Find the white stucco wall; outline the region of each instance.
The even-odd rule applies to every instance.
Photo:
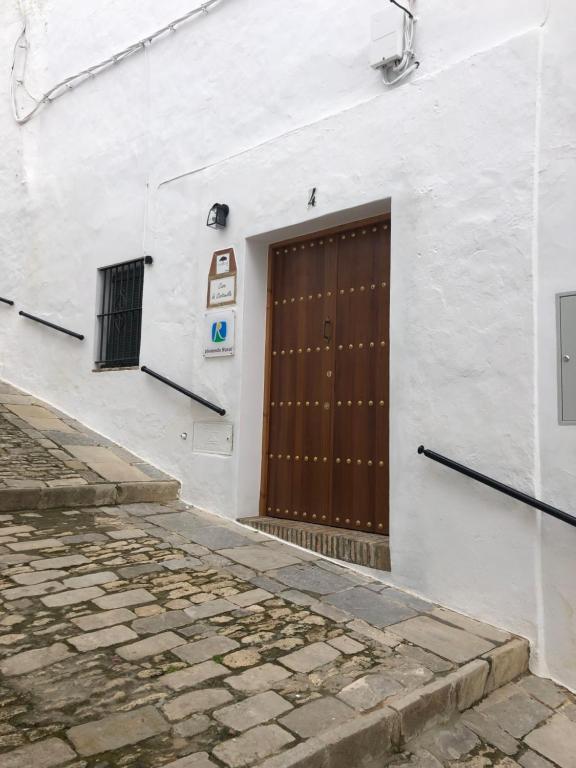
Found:
[[[275,240],[392,209],[391,345],[391,582],[529,637],[534,644],[533,667],[576,689],[574,530],[415,455],[420,443],[574,512],[575,428],[557,426],[555,292],[576,289],[576,269],[572,253],[576,172],[573,39],[576,13],[567,0],[487,1],[429,0],[418,5],[417,47],[422,66],[412,81],[388,91],[367,64],[369,16],[381,0],[304,1],[226,0],[218,8],[61,98],[20,129],[10,121],[8,93],[0,91],[1,255],[1,295],[12,294],[20,307],[87,334],[84,344],[28,323],[11,310],[0,310],[0,375],[55,404],[181,479],[185,499],[231,518],[257,514],[260,470],[267,245]],[[121,48],[191,8],[190,0],[169,2],[28,0],[30,55],[27,83],[33,93]],[[179,435],[210,414],[137,371],[93,373],[97,268],[146,254],[154,255],[154,265],[146,269],[141,362],[224,406],[235,429],[235,449],[230,458],[196,454]],[[233,245],[239,265],[238,346],[235,358],[205,361],[201,354],[207,275],[213,250]],[[0,48],[5,70],[17,29],[15,8],[0,7]],[[216,233],[203,225],[215,200],[230,204],[229,228]],[[318,186],[318,208],[307,209],[308,189]]]
[[[2,149],[0,153],[0,229],[0,270],[2,274],[0,296],[11,298],[12,293],[25,277],[17,255],[24,251],[28,218],[28,204],[22,147],[23,141],[22,133],[14,121],[9,106],[6,83],[12,62],[12,45],[7,42],[16,39],[20,31],[20,19],[15,7],[0,8],[0,69],[5,75],[2,91],[3,106],[0,110],[0,133]],[[8,315],[0,318],[0,324],[4,327],[0,333],[2,353],[6,348],[4,342],[4,333],[7,329],[3,322],[10,319],[11,310],[8,310]],[[0,357],[4,360],[4,355],[0,353]]]
[[[539,416],[540,474],[537,480],[542,497],[576,514],[576,427],[558,425],[557,397],[556,316],[553,298],[557,293],[576,290],[576,259],[574,253],[576,238],[576,221],[573,214],[576,191],[576,144],[575,140],[576,108],[571,77],[576,67],[576,54],[573,43],[576,32],[576,17],[573,6],[565,0],[553,3],[546,34],[542,42],[542,72],[540,100],[541,123],[539,133],[540,150],[539,154],[535,246],[537,253],[537,281],[536,290],[538,327],[536,357]],[[576,539],[576,530],[544,516],[541,522],[541,553],[542,615],[540,643],[552,676],[569,681],[572,688],[576,688]]]

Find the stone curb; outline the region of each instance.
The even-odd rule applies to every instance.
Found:
[[[173,501],[179,499],[180,482],[176,480],[170,480],[168,481],[153,481],[125,482],[116,484],[116,495],[115,504],[146,503]]]
[[[177,500],[179,496],[180,484],[177,480],[161,481],[152,480],[145,482],[131,482],[91,484],[76,486],[63,486],[43,488],[0,489],[0,512],[8,512],[24,510],[68,508],[102,506],[141,502],[163,502]]]
[[[398,714],[386,706],[376,711],[349,721],[303,743],[260,764],[259,768],[361,768],[381,768],[383,761],[400,742],[399,721]]]
[[[389,699],[385,706],[351,720],[259,764],[259,768],[349,768],[354,765],[360,768],[382,768],[383,762],[392,752],[399,751],[403,743],[476,704],[490,693],[528,671],[529,649],[528,640],[515,638],[494,650],[435,681],[406,694]]]

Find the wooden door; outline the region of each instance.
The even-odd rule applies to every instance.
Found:
[[[389,223],[380,219],[271,247],[270,255],[267,398],[265,413],[264,457],[261,514],[293,520],[388,534]]]

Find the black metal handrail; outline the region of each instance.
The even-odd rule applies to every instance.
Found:
[[[146,373],[197,402],[222,416],[226,414],[226,410],[199,396],[159,374],[153,371],[146,366],[142,366],[140,370]]]
[[[4,303],[8,305],[13,306],[15,301],[0,297],[0,302]]]
[[[67,335],[74,337],[80,340],[84,340],[85,336],[76,332],[67,329],[43,319],[20,310],[19,315],[24,317],[56,330]]]
[[[418,453],[422,454],[431,459],[479,482],[545,513],[568,524],[576,527],[576,517],[500,482],[469,468],[442,455],[430,450],[426,449],[421,445],[418,449]]]

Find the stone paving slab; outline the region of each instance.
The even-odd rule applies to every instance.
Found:
[[[149,706],[129,712],[116,714],[98,721],[76,726],[67,731],[67,736],[81,756],[88,756],[117,749],[130,744],[134,744],[169,730],[170,726],[162,717],[155,707]]]
[[[19,748],[6,755],[0,756],[0,768],[56,768],[74,759],[76,755],[69,745],[58,739],[53,738]]]
[[[45,667],[56,663],[62,661],[71,655],[69,647],[62,643],[56,643],[50,646],[27,650],[8,657],[0,663],[0,672],[7,677],[15,675],[22,675],[34,672]]]
[[[476,635],[433,619],[427,616],[422,616],[396,624],[393,631],[401,637],[442,657],[454,662],[466,662],[487,652],[494,647],[492,643]]]
[[[379,705],[387,699],[403,690],[402,685],[388,674],[371,674],[358,679],[351,683],[340,691],[338,697],[345,702],[359,711],[369,710]]]
[[[227,675],[229,671],[224,665],[211,661],[207,661],[203,663],[197,664],[190,668],[186,668],[166,674],[159,678],[159,682],[175,691],[181,690],[194,687],[223,676]]]
[[[552,717],[549,721],[526,736],[526,744],[536,752],[562,768],[576,768],[576,723],[560,714]]]
[[[239,643],[227,637],[213,636],[184,645],[184,643],[174,652],[176,656],[191,665],[194,665],[229,652],[238,648]]]
[[[319,595],[327,595],[354,587],[358,584],[352,574],[336,574],[325,571],[313,565],[305,565],[299,564],[282,568],[271,575],[276,579],[289,587],[298,590],[304,589],[309,593],[315,593]]]
[[[354,709],[348,706],[341,701],[331,697],[325,697],[313,701],[294,710],[289,714],[280,719],[280,724],[287,729],[304,738],[310,738],[320,731],[334,728],[356,716]]]
[[[203,712],[217,708],[233,700],[233,696],[224,688],[207,688],[196,690],[179,695],[163,705],[162,709],[167,718],[172,721],[176,720],[180,720],[192,714]]]
[[[127,660],[132,661],[139,661],[150,656],[157,656],[181,646],[186,642],[184,638],[172,632],[164,632],[122,647],[117,650],[118,655]]]
[[[279,551],[266,550],[262,547],[254,546],[242,546],[236,548],[220,550],[219,554],[224,557],[260,572],[278,569],[284,566],[301,563],[300,558],[291,552],[288,546],[285,552]]]
[[[73,637],[68,638],[68,642],[77,650],[81,652],[85,652],[117,645],[136,639],[139,636],[129,628],[123,625],[119,625],[98,630]],[[118,652],[122,655],[122,649]]]
[[[273,691],[268,691],[248,698],[238,703],[216,710],[214,718],[227,727],[235,731],[241,732],[276,718],[292,709],[293,705]]]
[[[356,587],[353,589],[337,592],[326,597],[329,603],[377,627],[384,627],[401,622],[404,619],[417,616],[417,612],[408,606],[388,598],[382,593],[376,593],[364,587]]]
[[[285,656],[280,659],[281,663],[288,668],[297,672],[308,673],[333,661],[341,655],[337,649],[321,642],[310,644]]]
[[[277,752],[295,740],[292,734],[276,725],[257,726],[257,727],[240,736],[218,745],[213,751],[215,756],[230,768],[243,768],[259,762],[268,756]]]

